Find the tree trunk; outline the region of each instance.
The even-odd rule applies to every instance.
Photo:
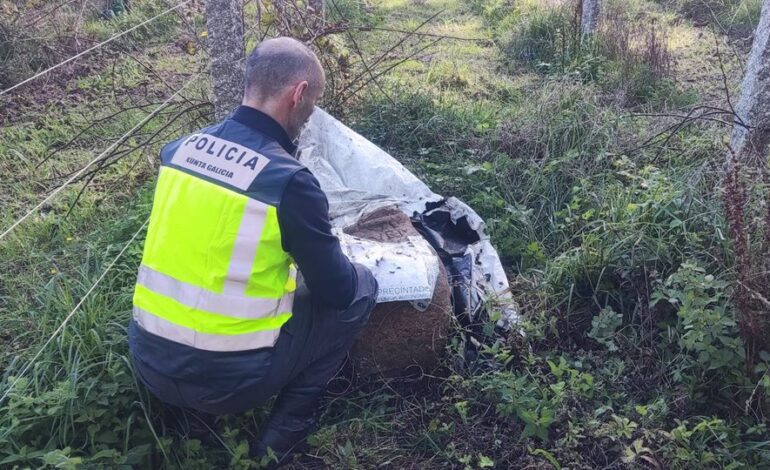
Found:
[[[581,19],[581,33],[584,35],[591,35],[595,32],[599,22],[599,18],[601,10],[601,0],[582,0]]]
[[[238,0],[206,0],[206,24],[208,32],[208,41],[211,60],[210,71],[213,85],[215,114],[217,121],[225,118],[242,102],[244,78],[243,74],[244,42],[243,33],[242,2]]]
[[[760,22],[755,32],[752,48],[741,88],[741,96],[735,110],[738,117],[748,128],[737,124],[734,128],[731,141],[732,150],[735,154],[736,159],[756,164],[767,164],[768,150],[770,143],[770,0],[764,0]]]

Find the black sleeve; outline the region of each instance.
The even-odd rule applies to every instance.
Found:
[[[303,170],[296,173],[285,189],[278,211],[278,218],[284,250],[291,254],[311,294],[317,301],[338,309],[347,308],[352,302],[356,294],[357,276],[354,266],[342,251],[338,238],[332,235],[328,201],[317,180],[309,171]]]

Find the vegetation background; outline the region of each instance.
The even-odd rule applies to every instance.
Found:
[[[521,330],[502,335],[491,322],[474,330],[478,353],[468,362],[468,337],[458,327],[441,369],[399,379],[336,380],[309,452],[290,463],[293,468],[637,468],[767,468],[770,464],[767,298],[768,193],[766,169],[724,166],[731,127],[730,102],[735,99],[762,4],[761,0],[606,0],[601,26],[592,39],[580,39],[578,2],[571,0],[327,0],[329,30],[316,35],[297,16],[281,17],[269,2],[244,3],[249,48],[265,36],[287,31],[313,43],[332,78],[324,106],[363,135],[389,151],[439,193],[464,199],[485,218],[525,317]],[[160,406],[135,382],[127,356],[126,327],[161,144],[211,121],[202,0],[192,0],[43,77],[0,95],[0,230],[4,230],[69,180],[73,180],[0,242],[0,468],[100,468],[107,467],[252,468],[247,441],[256,433],[266,411],[220,418],[214,443],[189,439],[166,427]],[[0,90],[176,6],[158,0],[88,1],[0,0]]]

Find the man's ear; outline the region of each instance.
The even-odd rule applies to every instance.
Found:
[[[307,89],[309,85],[307,81],[302,81],[295,86],[293,93],[292,99],[294,107],[299,106],[306,97],[304,96]]]

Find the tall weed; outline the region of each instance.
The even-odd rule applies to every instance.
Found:
[[[493,26],[499,45],[510,62],[511,69],[524,64],[546,74],[572,75],[584,82],[596,82],[612,100],[624,106],[636,106],[644,104],[680,106],[690,102],[691,97],[678,92],[674,78],[674,64],[669,48],[665,24],[638,12],[638,8],[629,8],[625,2],[605,2],[598,30],[589,38],[580,33],[580,2],[566,0],[542,3],[525,2],[516,6]]]
[[[668,0],[667,3],[677,9],[685,15],[700,24],[713,24],[718,29],[734,37],[744,38],[751,35],[759,22],[762,5],[762,0]]]

